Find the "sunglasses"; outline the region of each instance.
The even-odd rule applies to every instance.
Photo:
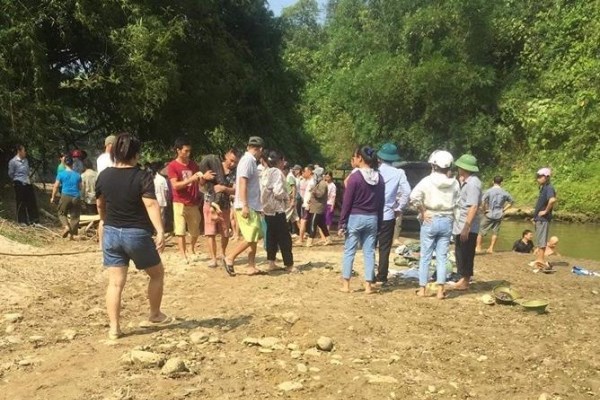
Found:
[[[539,175],[538,173],[537,178],[541,178],[546,176],[544,175]]]

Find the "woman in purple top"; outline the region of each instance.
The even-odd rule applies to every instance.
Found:
[[[352,164],[358,168],[347,179],[339,222],[339,236],[345,234],[346,238],[344,251],[342,276],[343,280],[342,292],[350,292],[350,281],[355,256],[358,245],[362,245],[364,259],[365,281],[365,291],[368,295],[377,291],[371,286],[374,279],[375,251],[378,231],[383,217],[385,186],[383,179],[377,170],[377,159],[375,150],[367,146],[357,148],[352,157]]]

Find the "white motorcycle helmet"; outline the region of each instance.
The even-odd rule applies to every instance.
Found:
[[[445,169],[451,167],[454,161],[453,156],[449,152],[442,150],[435,150],[429,157],[428,163],[435,165],[440,168]]]

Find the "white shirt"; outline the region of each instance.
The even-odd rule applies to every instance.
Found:
[[[114,165],[113,161],[111,159],[110,154],[105,152],[100,155],[97,159],[97,170],[98,174],[104,170],[105,169],[111,167],[115,166]]]
[[[160,207],[167,207],[167,200],[169,191],[168,187],[168,183],[165,177],[157,173],[155,176],[154,181],[155,190],[156,198],[158,202]]]
[[[328,185],[328,195],[327,204],[333,206],[335,205],[336,194],[337,190],[335,183],[331,182]]]
[[[246,152],[239,162],[236,171],[236,188],[240,189],[240,181],[243,177],[247,179],[247,200],[249,208],[255,211],[262,211],[262,207],[260,199],[260,189],[259,176],[256,159],[251,153]],[[244,205],[241,200],[239,190],[236,190],[234,200],[234,209],[242,209]]]

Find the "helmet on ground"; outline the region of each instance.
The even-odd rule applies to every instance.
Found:
[[[442,150],[435,150],[429,158],[428,162],[439,167],[443,169],[450,168],[454,160],[453,156],[449,152]]]

